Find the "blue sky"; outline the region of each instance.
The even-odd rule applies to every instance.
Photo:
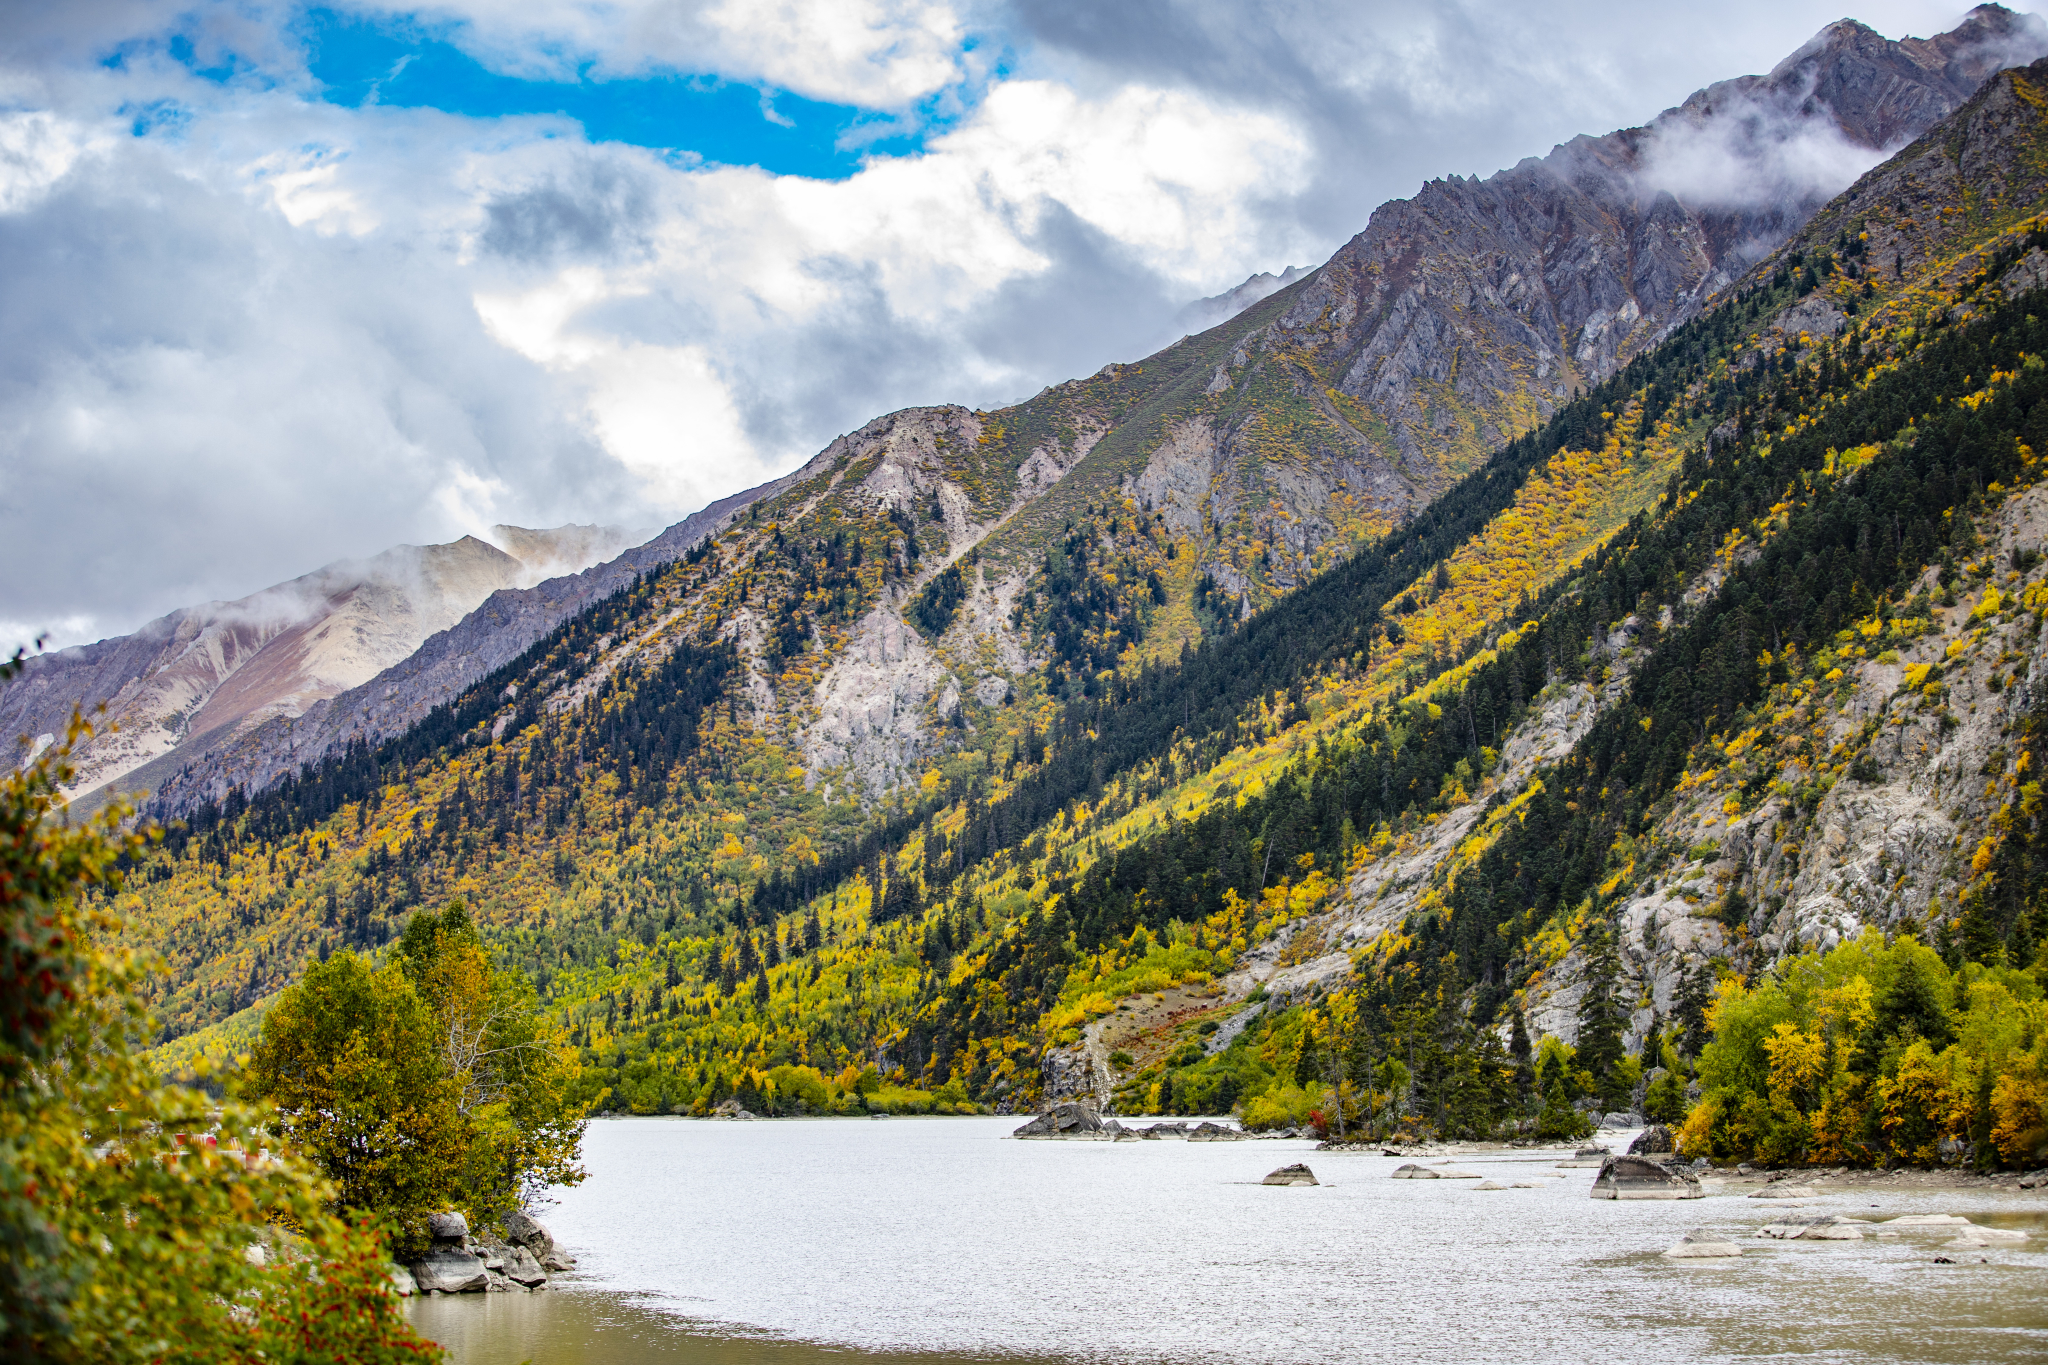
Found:
[[[835,180],[853,174],[867,154],[915,154],[928,138],[952,126],[966,109],[956,97],[942,116],[937,95],[906,111],[883,111],[820,101],[707,73],[680,73],[641,78],[593,76],[594,59],[582,61],[575,81],[529,79],[492,71],[461,47],[456,26],[425,23],[415,17],[360,17],[314,7],[294,27],[306,45],[310,73],[329,102],[354,107],[370,102],[397,107],[426,107],[480,118],[557,113],[579,122],[590,141],[624,143],[724,164],[757,166],[776,173]]]
[[[314,98],[345,108],[431,109],[484,120],[524,115],[556,115],[576,121],[589,141],[649,148],[678,161],[758,167],[776,174],[835,181],[855,174],[868,156],[913,156],[969,115],[989,82],[1007,74],[1001,62],[977,62],[976,80],[963,80],[890,108],[815,99],[765,83],[703,70],[662,69],[627,75],[607,74],[594,54],[576,54],[547,63],[571,71],[540,74],[495,70],[474,54],[474,29],[463,21],[402,11],[342,12],[324,5],[298,8],[277,35],[299,50]],[[195,41],[192,31],[177,31],[121,44],[103,60],[109,69],[122,70],[142,52],[161,52],[201,79],[220,85],[270,85],[280,74],[222,43]],[[184,124],[181,112],[160,102],[138,109],[133,129],[138,135]],[[971,58],[987,39],[963,34],[958,53]]]

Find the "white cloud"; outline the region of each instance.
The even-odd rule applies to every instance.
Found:
[[[976,66],[962,51],[966,25],[959,8],[936,0],[539,0],[515,5],[489,0],[448,0],[432,5],[358,4],[349,8],[373,14],[423,15],[455,26],[448,37],[494,70],[530,78],[573,79],[586,72],[604,78],[679,72],[768,85],[822,101],[890,109],[903,107],[969,78]]]
[[[107,146],[109,138],[43,109],[0,115],[0,213],[16,212],[28,208],[54,183],[61,179],[90,148]]]

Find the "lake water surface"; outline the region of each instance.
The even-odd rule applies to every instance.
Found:
[[[1649,1362],[1731,1357],[1843,1361],[1987,1362],[2048,1360],[2048,1193],[1826,1193],[1803,1210],[1872,1219],[1940,1211],[2033,1234],[2017,1251],[1941,1252],[1951,1233],[1928,1229],[1854,1243],[1754,1240],[1773,1210],[1738,1195],[1679,1202],[1592,1201],[1590,1169],[1554,1174],[1556,1154],[1508,1153],[1458,1162],[1500,1180],[1537,1179],[1540,1188],[1478,1192],[1471,1181],[1392,1181],[1393,1157],[1314,1151],[1311,1142],[1011,1142],[1018,1118],[726,1122],[661,1119],[599,1120],[585,1138],[590,1179],[542,1217],[582,1264],[544,1293],[415,1300],[412,1317],[463,1365],[826,1365],[910,1365],[923,1359],[1151,1362]],[[1733,1262],[1672,1261],[1659,1254],[1685,1231],[1702,1226],[1731,1232],[1746,1250]],[[1324,1183],[1314,1188],[1260,1186],[1267,1171],[1299,1159]]]

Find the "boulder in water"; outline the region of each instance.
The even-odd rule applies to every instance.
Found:
[[[1673,1200],[1702,1198],[1704,1193],[1698,1179],[1688,1170],[1672,1170],[1648,1158],[1624,1155],[1605,1158],[1590,1191],[1591,1198],[1624,1200],[1647,1199]]]
[[[1393,1179],[1425,1179],[1432,1180],[1441,1178],[1438,1171],[1413,1163],[1407,1163],[1396,1169],[1392,1174]]]
[[[1628,1155],[1655,1155],[1670,1154],[1675,1151],[1674,1139],[1669,1129],[1661,1124],[1655,1124],[1643,1130],[1628,1148]]]
[[[420,1260],[413,1263],[409,1269],[420,1292],[460,1293],[485,1291],[489,1284],[489,1273],[478,1257],[453,1246],[437,1245]]]
[[[1232,1141],[1241,1139],[1246,1135],[1238,1130],[1210,1121],[1204,1121],[1186,1135],[1189,1141]]]
[[[1295,1163],[1277,1169],[1268,1174],[1261,1183],[1265,1185],[1278,1186],[1316,1185],[1319,1183],[1308,1166],[1301,1163]]]
[[[1952,1227],[1969,1225],[1969,1219],[1956,1215],[1925,1214],[1901,1216],[1888,1220],[1885,1225],[1889,1227],[1914,1227],[1918,1226],[1941,1227],[1947,1226]]]
[[[1013,1132],[1012,1136],[1019,1138],[1064,1138],[1097,1136],[1104,1131],[1104,1124],[1094,1110],[1078,1102],[1064,1102],[1039,1114]]]
[[[1504,1190],[1511,1187],[1491,1179],[1485,1179],[1470,1188],[1475,1190],[1492,1191]]]
[[[545,1226],[522,1210],[514,1209],[504,1220],[507,1243],[530,1252],[539,1268],[551,1272],[559,1272],[575,1269],[576,1260],[558,1246]]]
[[[507,1247],[503,1260],[502,1273],[508,1280],[530,1289],[546,1285],[548,1278],[547,1272],[530,1250],[520,1246]]]
[[[1668,1257],[1708,1259],[1734,1257],[1741,1255],[1741,1247],[1726,1238],[1703,1229],[1695,1229],[1684,1236],[1663,1254]]]
[[[417,1283],[409,1269],[405,1265],[395,1264],[390,1267],[390,1279],[393,1291],[400,1297],[410,1297],[419,1292]]]
[[[1759,1231],[1758,1236],[1786,1240],[1862,1240],[1864,1235],[1859,1226],[1845,1222],[1834,1215],[1820,1214],[1802,1218],[1782,1220],[1768,1225]]]

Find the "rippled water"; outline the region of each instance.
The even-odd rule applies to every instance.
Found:
[[[1728,1356],[1813,1360],[2044,1361],[2048,1352],[2048,1193],[1844,1193],[1811,1200],[1806,1209],[1874,1219],[1947,1211],[2034,1234],[2019,1250],[1954,1253],[1964,1264],[1933,1264],[1950,1233],[1928,1230],[1846,1244],[1751,1240],[1773,1211],[1738,1195],[1679,1202],[1591,1201],[1589,1169],[1547,1178],[1556,1154],[1461,1158],[1458,1164],[1502,1180],[1540,1178],[1540,1189],[1476,1191],[1470,1181],[1391,1181],[1398,1160],[1360,1153],[1314,1153],[1310,1143],[1081,1143],[1005,1141],[1018,1119],[836,1120],[733,1123],[651,1119],[594,1122],[585,1145],[591,1179],[544,1216],[582,1261],[579,1274],[544,1293],[416,1301],[413,1318],[466,1365],[699,1362],[709,1365],[814,1365],[926,1357],[1114,1361],[1419,1361],[1642,1362]],[[1735,1262],[1670,1261],[1658,1253],[1700,1225],[1734,1233],[1746,1250]],[[1305,1159],[1323,1183],[1310,1189],[1258,1185],[1267,1170]]]

